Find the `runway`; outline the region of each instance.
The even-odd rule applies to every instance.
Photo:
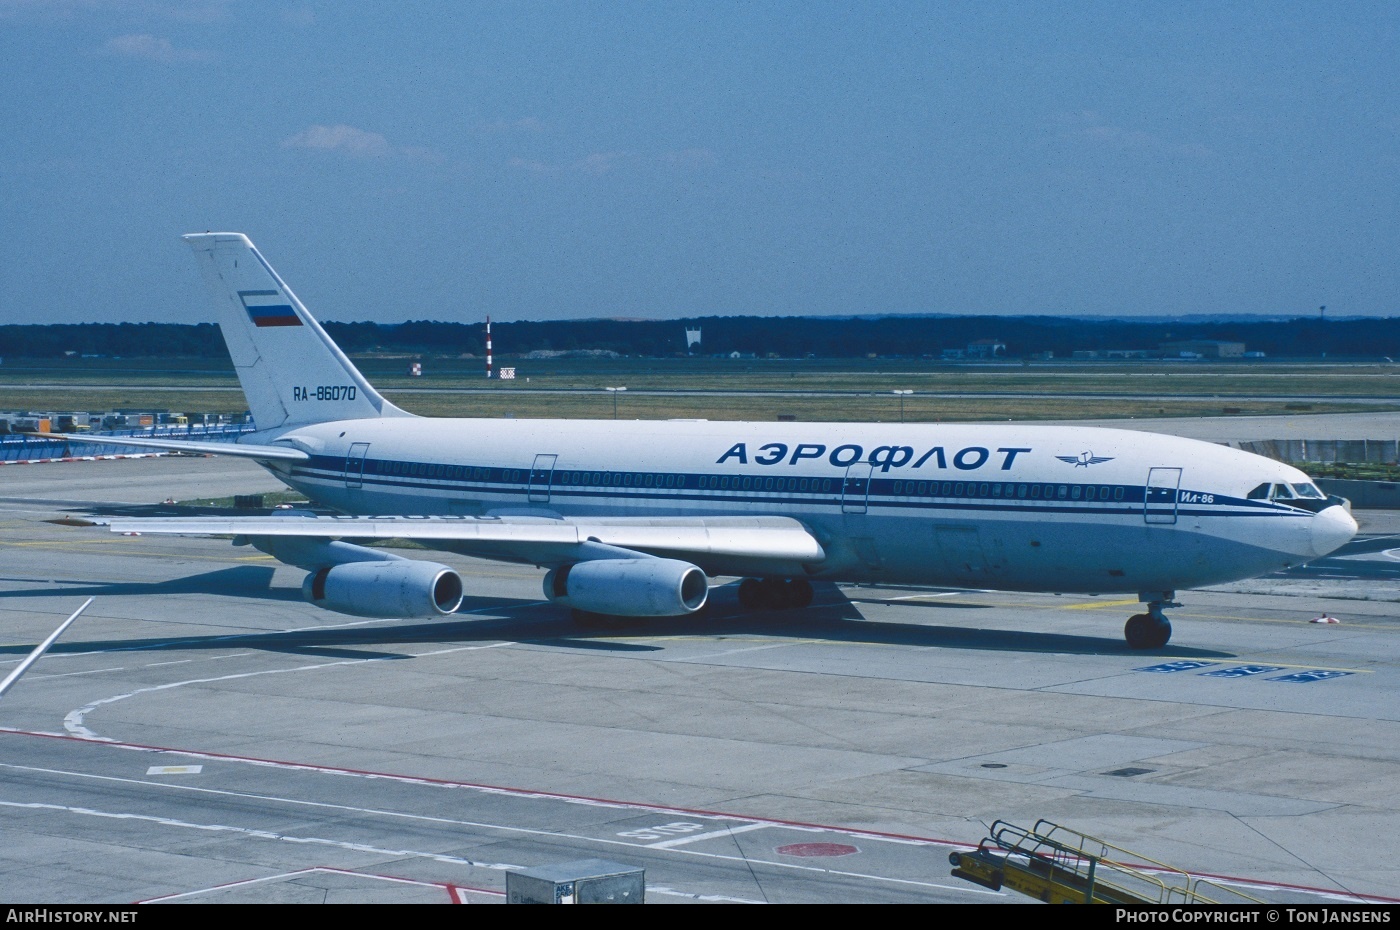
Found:
[[[808,611],[744,612],[729,585],[715,588],[712,608],[696,618],[583,629],[539,598],[541,571],[445,556],[468,579],[468,603],[449,621],[366,621],[320,611],[300,601],[301,573],[222,540],[126,537],[54,519],[281,487],[254,465],[231,460],[176,457],[15,467],[1,475],[0,674],[6,673],[89,595],[97,601],[0,704],[0,804],[8,831],[0,852],[0,898],[14,903],[245,902],[502,902],[507,871],[595,857],[646,868],[647,903],[1029,903],[949,876],[948,852],[977,845],[997,819],[1028,827],[1043,817],[1274,903],[1400,899],[1400,516],[1360,511],[1363,536],[1333,557],[1291,574],[1178,595],[1172,644],[1150,654],[1127,650],[1121,629],[1136,600],[828,585]]]

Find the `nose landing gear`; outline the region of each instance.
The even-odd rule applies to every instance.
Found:
[[[1125,639],[1129,648],[1137,650],[1157,649],[1166,645],[1171,635],[1171,623],[1163,614],[1164,608],[1182,606],[1174,600],[1174,591],[1142,593],[1139,599],[1147,604],[1148,612],[1132,616],[1127,622],[1124,629]]]

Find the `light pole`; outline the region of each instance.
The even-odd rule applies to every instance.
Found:
[[[904,410],[904,404],[905,396],[914,393],[909,389],[905,389],[901,390],[897,389],[892,391],[892,393],[899,396],[900,404],[900,422],[905,423]]]
[[[628,389],[625,386],[605,387],[605,390],[612,394],[614,411],[614,419],[618,418],[617,398],[619,392],[624,392]]]

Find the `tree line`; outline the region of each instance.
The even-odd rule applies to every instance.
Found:
[[[1400,358],[1400,317],[1328,320],[1305,318],[1286,320],[1130,320],[1030,316],[1014,317],[900,316],[847,318],[736,316],[663,321],[607,319],[493,323],[493,339],[496,356],[504,358],[533,351],[611,351],[620,355],[657,357],[688,354],[686,329],[701,329],[702,343],[690,351],[706,355],[737,353],[756,356],[851,358],[870,356],[939,357],[947,349],[963,349],[975,340],[994,339],[1005,344],[1005,356],[1025,357],[1048,352],[1065,359],[1077,350],[1154,349],[1166,341],[1213,340],[1245,343],[1246,349],[1277,357]],[[140,357],[225,357],[226,351],[215,324],[87,323],[0,326],[0,357],[51,358],[73,355]],[[325,322],[323,326],[344,350],[353,353],[407,353],[433,356],[484,355],[484,326],[479,323],[413,321],[395,324]]]

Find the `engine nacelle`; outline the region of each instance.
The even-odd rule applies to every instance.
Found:
[[[391,561],[371,561],[342,564],[316,570],[303,581],[303,597],[316,606],[359,617],[432,619],[453,613],[461,604],[464,592],[463,582],[457,573],[442,564],[406,559],[396,559]]]
[[[553,602],[590,612],[620,616],[676,616],[694,613],[704,606],[708,593],[708,582],[704,572],[694,565],[679,560],[641,558],[585,561],[551,570],[544,579],[544,595]]]

